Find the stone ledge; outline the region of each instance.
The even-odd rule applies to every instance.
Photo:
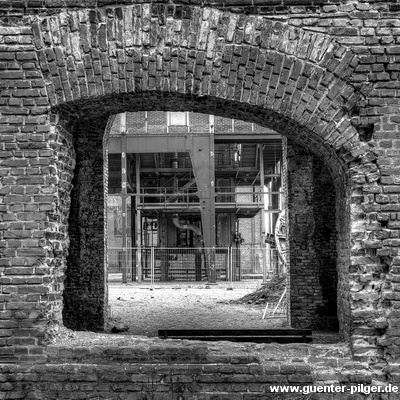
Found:
[[[266,366],[275,365],[292,365],[286,373],[291,373],[291,369],[297,373],[301,373],[295,365],[313,365],[319,368],[340,368],[351,362],[351,353],[348,343],[326,344],[278,344],[234,343],[226,341],[214,342],[151,338],[140,336],[130,336],[103,334],[98,334],[90,332],[70,332],[66,331],[56,343],[48,345],[45,349],[48,364],[57,364],[61,362],[74,363],[116,364],[121,363],[163,363],[178,364],[182,363],[201,364],[224,364],[239,365],[258,364]]]

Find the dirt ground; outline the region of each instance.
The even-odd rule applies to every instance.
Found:
[[[129,284],[125,285],[113,283],[109,285],[109,303],[111,307],[112,322],[117,321],[125,324],[130,327],[126,334],[134,335],[157,336],[158,329],[212,329],[224,328],[228,329],[239,328],[263,328],[287,326],[285,319],[280,318],[270,319],[262,319],[264,305],[248,304],[230,304],[229,300],[235,300],[251,292],[251,287],[238,286],[231,289],[227,286],[198,284],[160,285],[153,288],[148,285]]]
[[[257,283],[246,284],[236,283],[232,286],[225,285],[189,284],[170,284],[156,285],[152,289],[151,285],[109,283],[109,301],[111,312],[110,328],[115,325],[122,324],[129,329],[120,334],[131,335],[141,335],[151,337],[157,336],[159,329],[254,329],[288,327],[286,317],[262,319],[265,305],[261,304],[232,304],[230,300],[236,300],[253,291],[257,288]],[[323,334],[323,338],[320,334],[319,342],[338,342],[337,334]]]

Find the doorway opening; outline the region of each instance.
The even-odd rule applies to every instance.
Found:
[[[337,325],[337,315],[350,316],[336,311],[342,308],[343,298],[337,294],[345,289],[346,276],[348,220],[344,215],[348,210],[341,172],[317,156],[295,142],[293,135],[281,136],[265,127],[255,116],[228,113],[198,114],[205,120],[199,132],[190,132],[190,125],[169,125],[169,121],[180,121],[166,112],[140,111],[133,107],[134,112],[123,112],[124,118],[121,125],[121,108],[110,119],[108,114],[97,120],[80,121],[72,128],[75,136],[76,166],[71,197],[69,224],[69,250],[67,265],[63,315],[65,326],[74,329],[104,330],[109,318],[109,289],[113,284],[155,288],[159,285],[188,288],[186,284],[214,288],[216,284],[228,291],[229,285],[261,285],[284,266],[282,259],[286,255],[288,278],[286,308],[290,324],[294,329],[315,327],[329,329]],[[258,220],[253,231],[261,235],[261,227],[265,225],[264,240],[255,239],[244,228],[253,218]],[[237,171],[238,161],[243,163],[245,151],[253,154],[253,164],[243,171]],[[133,115],[141,115],[142,122],[136,125],[144,128],[127,133]],[[269,169],[259,159],[268,159],[267,148],[273,149],[272,165]],[[188,124],[200,110],[195,108],[183,117]],[[237,179],[238,186],[217,185],[217,177],[222,183]],[[170,180],[173,190],[157,183],[157,179]],[[177,170],[187,168],[188,177],[181,178]],[[105,239],[114,235],[115,243],[105,245]],[[140,315],[149,307],[145,304],[134,313]],[[164,123],[147,124],[156,116]],[[329,258],[318,257],[324,253],[329,243]],[[249,250],[254,243],[261,245],[257,252]],[[329,213],[329,219],[320,218],[326,209]],[[233,166],[224,169],[224,159]],[[280,214],[283,210],[290,211],[287,217]],[[161,239],[172,244],[160,246]],[[145,130],[154,126],[153,135]],[[154,164],[141,165],[143,159]],[[226,135],[218,126],[229,130]],[[264,174],[260,174],[260,166],[264,166]],[[167,247],[162,254],[160,247]],[[261,305],[260,319],[264,310]]]
[[[158,329],[179,328],[235,327],[258,328],[288,326],[290,293],[297,290],[296,276],[291,278],[294,283],[290,289],[291,276],[287,263],[286,200],[285,191],[294,186],[286,183],[288,166],[283,154],[285,140],[276,132],[252,123],[213,115],[188,112],[143,111],[122,113],[115,116],[109,130],[105,165],[108,182],[106,189],[108,279],[112,317],[132,324],[128,333],[155,335]],[[328,190],[319,184],[312,201],[332,217],[321,221],[325,228],[317,227],[316,232],[335,230],[335,203],[334,188],[326,168],[314,159],[310,180],[328,182]],[[331,261],[313,272],[313,279],[319,281],[309,287],[324,292],[317,301],[323,315],[328,305],[336,322],[336,264]],[[301,304],[294,304],[294,314],[300,314],[299,320],[322,320],[320,316],[307,315],[311,310],[298,310]],[[302,214],[296,188],[289,193],[295,207],[291,213]],[[305,238],[322,249],[328,241],[319,234],[314,238]],[[338,324],[327,319],[317,325],[320,329],[330,330]],[[324,285],[324,267],[329,273],[332,285]],[[298,259],[292,256],[293,270],[299,271]],[[298,221],[296,217],[292,233],[297,240]],[[329,236],[329,245],[337,246],[335,234]],[[329,202],[325,200],[324,189],[328,192]],[[300,290],[295,294],[300,297],[306,294]]]
[[[278,215],[282,212],[283,198],[281,174],[282,160],[282,137],[275,132],[252,123],[213,115],[188,112],[142,112],[117,114],[108,134],[107,160],[108,165],[107,231],[108,277],[112,317],[125,321],[136,334],[156,335],[158,329],[179,328],[256,328],[286,325],[287,312],[272,321],[263,317],[265,302],[243,304],[237,301],[255,291],[274,276],[285,270],[283,252],[280,257],[273,236]]]

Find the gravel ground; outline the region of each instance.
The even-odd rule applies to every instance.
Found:
[[[224,328],[229,329],[246,329],[274,328],[288,326],[285,318],[262,319],[265,305],[259,304],[229,304],[230,300],[236,300],[253,291],[257,288],[257,283],[246,284],[241,282],[230,286],[226,284],[221,285],[191,284],[164,284],[153,288],[148,285],[109,283],[109,302],[111,309],[111,325],[120,322],[130,328],[123,334],[134,335],[142,335],[150,337],[157,336],[158,329],[212,329]]]

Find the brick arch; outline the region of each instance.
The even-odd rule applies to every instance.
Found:
[[[349,177],[359,170],[354,167],[370,162],[374,157],[367,144],[360,142],[357,132],[350,122],[350,114],[362,97],[347,81],[357,63],[357,57],[349,50],[335,42],[334,38],[324,34],[302,30],[258,16],[245,16],[202,7],[152,5],[144,4],[134,6],[71,10],[47,17],[32,17],[32,26],[38,58],[52,112],[60,117],[83,142],[98,136],[95,129],[90,133],[93,118],[100,131],[104,129],[108,116],[122,111],[155,110],[184,110],[202,112],[251,121],[273,129],[314,152],[329,167],[342,200],[336,207],[349,216],[349,203],[345,200],[355,192],[349,184]],[[347,278],[350,254],[350,223],[342,226],[344,259],[341,282],[343,293],[350,292]],[[346,293],[343,302],[347,320],[341,323],[350,325],[350,300]],[[85,160],[89,165],[93,160]],[[359,223],[364,223],[361,215]]]
[[[348,163],[365,152],[365,144],[359,142],[357,132],[350,124],[348,115],[362,97],[346,80],[358,62],[356,56],[327,35],[306,31],[260,17],[239,15],[208,8],[143,4],[139,6],[114,7],[93,9],[67,10],[53,16],[33,18],[32,25],[38,57],[52,111],[58,113],[62,120],[69,121],[81,139],[91,134],[90,129],[85,131],[82,127],[93,125],[92,120],[97,118],[97,125],[104,128],[108,116],[125,110],[189,110],[248,120],[274,129],[314,152],[330,167],[338,191],[344,194]]]
[[[320,149],[320,156],[329,158],[340,152],[346,163],[352,150],[360,145],[356,130],[351,126],[348,116],[362,97],[346,80],[357,64],[357,57],[349,50],[337,43],[333,37],[317,32],[311,32],[258,16],[245,16],[213,9],[190,6],[144,4],[134,6],[71,10],[65,10],[53,16],[31,18],[38,57],[51,106],[69,109],[75,114],[86,112],[84,102],[89,110],[93,99],[100,100],[110,112],[114,107],[110,106],[118,96],[124,99],[131,94],[136,96],[140,93],[154,93],[156,103],[176,94],[200,99],[207,97],[217,100],[233,102],[234,109],[257,108],[257,122],[292,134],[294,140],[314,149]]]

